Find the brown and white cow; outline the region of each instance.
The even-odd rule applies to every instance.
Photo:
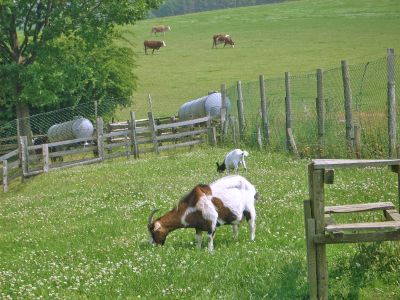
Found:
[[[230,35],[226,34],[215,34],[213,37],[213,43],[212,48],[216,48],[218,44],[222,44],[223,43],[225,48],[227,44],[232,46],[233,48],[235,44]]]
[[[163,33],[164,37],[165,36],[165,32],[170,31],[171,31],[171,27],[169,26],[163,25],[159,25],[157,26],[153,26],[151,32],[151,33],[155,33],[153,34],[157,35],[157,33]]]
[[[153,55],[155,50],[159,50],[161,47],[165,47],[166,45],[164,41],[152,40],[145,40],[144,43],[144,50],[146,55],[147,53],[147,49],[153,49],[152,53]]]

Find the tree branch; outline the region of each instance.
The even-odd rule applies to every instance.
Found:
[[[24,55],[24,53],[27,45],[29,41],[28,26],[28,24],[31,20],[31,14],[35,5],[37,4],[37,0],[36,3],[32,4],[29,8],[27,13],[26,13],[24,25],[23,29],[24,35],[24,39],[21,45],[20,49],[21,55],[25,56]],[[32,27],[32,23],[30,23],[29,27],[29,31],[30,31]]]

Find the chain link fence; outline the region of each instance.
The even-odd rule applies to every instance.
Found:
[[[388,98],[387,59],[385,57],[370,62],[349,66],[350,83],[352,94],[352,124],[361,127],[361,157],[366,158],[388,157]],[[316,157],[320,152],[316,107],[317,89],[317,72],[313,74],[307,74],[299,76],[288,75],[291,94],[291,119],[292,129],[298,151],[302,157]],[[323,71],[323,83],[325,110],[324,157],[355,157],[349,152],[346,136],[346,130],[345,107],[342,68],[337,68]],[[285,98],[286,94],[285,78],[277,78],[275,79],[265,79],[265,85],[269,126],[269,140],[264,142],[268,148],[274,151],[287,151]],[[254,82],[241,83],[242,89],[245,123],[245,131],[244,142],[252,144],[257,143],[257,127],[263,128],[261,109],[260,84],[258,80]],[[227,88],[227,95],[232,101],[231,115],[238,117],[238,109],[236,103],[238,96],[237,85]],[[396,59],[396,78],[399,78],[400,63]],[[399,122],[397,122],[397,135],[399,136]]]

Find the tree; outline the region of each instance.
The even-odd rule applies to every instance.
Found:
[[[106,95],[121,98],[126,105],[135,79],[133,73],[126,68],[126,62],[133,63],[133,55],[130,48],[113,42],[119,36],[118,25],[132,24],[136,21],[145,17],[150,9],[156,8],[161,4],[161,0],[29,0],[0,0],[0,107],[15,110],[18,120],[29,120],[30,110],[51,104],[55,104],[84,101],[93,96],[102,98]],[[20,134],[30,136],[30,122],[20,122]]]

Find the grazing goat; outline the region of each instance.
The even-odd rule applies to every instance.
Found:
[[[234,169],[234,170],[236,174],[238,173],[238,169],[240,164],[243,165],[244,168],[247,172],[247,168],[245,162],[244,157],[248,156],[248,152],[244,150],[239,149],[235,149],[226,154],[223,164],[219,165],[217,161],[217,170],[220,174],[226,170],[228,175],[230,169]]]
[[[224,177],[209,185],[200,184],[195,186],[191,192],[181,199],[176,207],[161,217],[153,221],[153,214],[159,210],[154,210],[150,215],[148,219],[148,229],[151,237],[150,242],[153,244],[164,244],[168,234],[174,230],[181,228],[194,228],[196,232],[195,240],[197,248],[201,248],[202,236],[202,231],[207,231],[208,235],[208,250],[213,251],[213,244],[214,234],[217,227],[224,224],[229,224],[233,226],[233,234],[236,239],[239,225],[244,217],[249,223],[251,234],[251,240],[255,239],[255,222],[256,216],[255,205],[255,201],[258,197],[255,187],[243,177],[236,175]]]

